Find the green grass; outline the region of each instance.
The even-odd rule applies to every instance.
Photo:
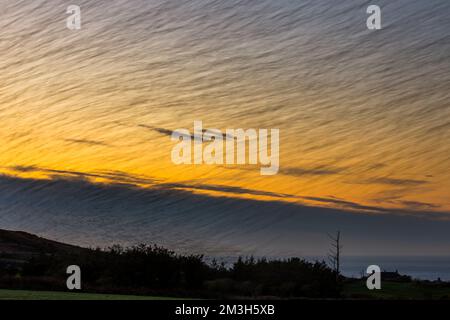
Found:
[[[380,290],[368,290],[364,281],[358,281],[357,282],[345,284],[343,295],[347,298],[358,298],[381,299],[450,299],[450,287],[434,284],[430,284],[415,282],[402,283],[400,282],[382,282],[382,286]]]
[[[344,284],[343,297],[353,299],[450,299],[450,286],[413,282],[405,283],[383,281],[381,290],[368,290],[364,281],[357,281]],[[78,292],[61,292],[39,291],[17,290],[8,290],[0,289],[0,300],[176,300],[176,298],[172,298],[156,296],[143,296],[125,295],[103,294],[97,294]]]
[[[39,291],[17,290],[8,290],[0,289],[0,300],[171,300],[175,298],[171,298],[150,296],[117,295],[111,294],[96,294],[76,292],[59,292]]]

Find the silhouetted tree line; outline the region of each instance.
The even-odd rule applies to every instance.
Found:
[[[241,258],[229,268],[216,262],[206,263],[202,255],[180,255],[159,246],[139,245],[131,247],[114,246],[105,250],[97,249],[88,249],[75,252],[68,252],[49,254],[44,253],[33,257],[26,263],[16,268],[3,269],[0,283],[1,287],[48,290],[66,290],[66,267],[74,264],[80,266],[82,274],[82,291],[133,294],[153,294],[190,297],[260,297],[264,296],[279,297],[339,297],[339,285],[336,281],[335,273],[323,262],[309,262],[298,258],[270,261],[265,259]]]

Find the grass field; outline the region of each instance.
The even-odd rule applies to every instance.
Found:
[[[404,283],[398,282],[383,282],[381,290],[368,290],[363,280],[344,284],[343,298],[358,299],[450,299],[450,286],[427,285],[423,283],[411,282]],[[177,298],[172,298],[156,296],[140,296],[128,295],[98,294],[75,292],[61,292],[39,291],[17,290],[10,290],[0,289],[0,300],[177,300]]]
[[[69,292],[58,292],[38,291],[16,290],[6,290],[0,289],[0,300],[173,300],[174,298],[147,296],[120,295],[106,294],[75,293]]]
[[[358,298],[381,299],[450,299],[450,286],[441,286],[433,284],[433,285],[415,282],[408,282],[404,283],[398,282],[383,282],[381,290],[368,290],[364,281],[358,281],[351,283],[345,285],[343,295],[347,298]]]

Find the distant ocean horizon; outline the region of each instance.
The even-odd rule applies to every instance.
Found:
[[[341,259],[341,268],[343,276],[358,278],[365,274],[365,271],[369,265],[378,265],[382,271],[388,271],[393,272],[397,271],[402,275],[406,275],[410,276],[414,279],[435,281],[439,279],[443,281],[450,281],[450,256],[343,256]],[[205,260],[210,261],[215,258],[219,263],[223,261],[227,266],[231,266],[239,257],[208,257]],[[313,257],[302,257],[308,261],[326,261],[327,257]],[[284,259],[287,257],[265,257],[269,260],[278,259]],[[262,257],[254,257],[257,259]]]
[[[439,278],[443,281],[450,281],[450,256],[424,256],[420,257],[416,256],[406,256],[370,257],[342,257],[342,271],[345,276],[351,276],[356,277],[361,276],[369,265],[377,265],[384,271],[397,271],[401,274],[410,276],[414,279],[427,280],[436,280]]]

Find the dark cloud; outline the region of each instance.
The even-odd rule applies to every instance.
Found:
[[[181,136],[186,137],[184,138],[191,139],[202,140],[203,137],[201,136],[188,135],[180,133],[175,130],[171,130],[163,128],[160,128],[142,124],[139,125],[139,127],[145,128],[153,131],[163,135],[172,136],[173,133],[176,132]],[[216,131],[211,130],[207,129],[203,129],[202,131],[204,136],[207,137],[212,137]],[[234,140],[234,137],[226,134],[226,133],[217,132],[217,133],[222,134],[222,138],[225,140]]]
[[[442,217],[442,212],[430,211],[431,210],[439,209],[441,206],[435,204],[413,201],[402,200],[384,199],[380,201],[373,200],[376,202],[382,202],[383,204],[400,205],[400,208],[390,208],[378,206],[364,205],[355,202],[334,198],[305,196],[299,198],[310,201],[314,201],[316,202],[336,205],[342,208],[355,211],[369,212],[383,214],[392,214],[407,215],[430,218],[438,218]]]
[[[161,128],[151,126],[142,124],[139,124],[138,127],[145,128],[155,132],[159,133],[163,135],[171,136],[173,132],[172,130]]]
[[[34,166],[22,166],[18,165],[20,166],[12,166],[7,169],[10,169],[17,172],[32,172],[39,171],[39,168]]]
[[[196,184],[174,183],[169,184],[165,183],[157,185],[162,188],[188,189],[197,190],[214,191],[218,192],[231,193],[236,195],[240,194],[244,194],[262,196],[267,196],[281,198],[296,198],[296,196],[285,194],[257,190],[238,187],[230,186],[219,185],[201,184]]]
[[[282,167],[279,169],[279,173],[284,175],[295,176],[318,176],[335,175],[340,173],[346,169],[344,168],[337,168],[331,167],[321,166],[319,167],[312,168],[292,167]]]
[[[434,204],[428,203],[415,201],[411,201],[403,200],[404,201],[399,201],[401,204],[410,209],[417,210],[422,210],[427,209],[425,210],[433,209],[437,209],[441,207],[442,206]]]
[[[92,146],[110,146],[109,144],[99,141],[84,139],[65,139],[64,141],[72,143],[83,144],[84,144]]]
[[[393,211],[388,214],[369,214],[341,209],[324,208],[277,201],[263,201],[198,194],[172,185],[144,188],[119,184],[93,183],[74,176],[48,180],[28,179],[0,175],[0,223],[3,228],[28,231],[44,236],[76,244],[91,246],[105,246],[113,244],[157,243],[178,251],[199,252],[209,254],[227,255],[231,254],[286,255],[326,254],[329,247],[328,234],[341,229],[346,254],[360,255],[383,254],[406,254],[413,255],[446,253],[450,244],[450,226],[449,213],[434,213],[423,210],[420,215],[407,215],[402,212]],[[310,199],[354,205],[350,202],[335,198],[314,198]]]
[[[92,178],[97,178],[109,180],[115,183],[142,184],[152,184],[158,181],[158,180],[152,178],[141,176],[131,175],[127,173],[119,171],[108,171],[92,172],[90,173],[77,171],[65,170],[59,170],[55,169],[43,168],[35,166],[13,166],[8,168],[18,172],[37,172],[46,173],[56,178],[61,176],[64,177],[75,177],[87,179]]]
[[[159,180],[145,176],[138,176],[119,171],[102,171],[90,173],[78,172],[79,171],[57,170],[53,169],[41,168],[34,166],[15,166],[9,168],[19,172],[40,172],[47,173],[55,178],[67,176],[76,177],[87,179],[92,178],[99,178],[108,180],[113,183],[121,183],[133,185],[146,185],[162,189],[185,189],[194,190],[213,191],[233,194],[236,195],[244,194],[262,196],[267,196],[279,198],[291,198],[296,197],[291,195],[271,192],[244,188],[238,187],[219,185],[192,183],[163,183]]]
[[[164,183],[163,181],[147,176],[138,176],[119,171],[103,171],[88,173],[73,171],[41,168],[34,166],[15,166],[9,168],[19,172],[40,172],[47,173],[52,179],[69,178],[90,179],[95,178],[106,179],[109,183],[120,184],[127,184],[131,186],[146,186],[162,190],[177,189],[175,190],[209,191],[227,193],[232,196],[246,195],[265,196],[282,199],[295,199],[315,202],[325,204],[331,204],[345,209],[368,212],[379,213],[418,214],[422,210],[429,210],[438,209],[439,205],[419,202],[401,200],[402,194],[395,194],[395,190],[391,197],[385,197],[373,200],[374,202],[400,205],[405,208],[399,209],[395,209],[376,206],[365,205],[331,196],[325,197],[299,196],[281,193],[231,186],[190,182],[180,183]],[[432,212],[426,214],[430,217]]]
[[[301,197],[302,199],[312,201],[330,204],[334,204],[349,209],[365,211],[380,212],[385,212],[390,210],[375,206],[369,206],[363,205],[353,202],[335,198],[315,197],[307,196],[305,197]]]
[[[159,181],[158,179],[152,178],[146,176],[132,175],[125,172],[119,171],[99,171],[97,174],[103,178],[108,179],[115,181],[133,184],[153,184]]]
[[[370,178],[370,179],[353,182],[350,183],[357,184],[379,184],[383,185],[400,186],[420,186],[429,183],[429,181],[425,180],[405,179],[395,178],[380,177],[376,178]]]
[[[279,168],[278,173],[283,175],[290,176],[300,177],[315,176],[319,176],[336,175],[346,170],[345,168],[330,167],[324,166],[305,168],[307,167],[283,167],[283,166]],[[254,165],[223,165],[222,168],[229,169],[241,170],[250,171],[254,171]]]

